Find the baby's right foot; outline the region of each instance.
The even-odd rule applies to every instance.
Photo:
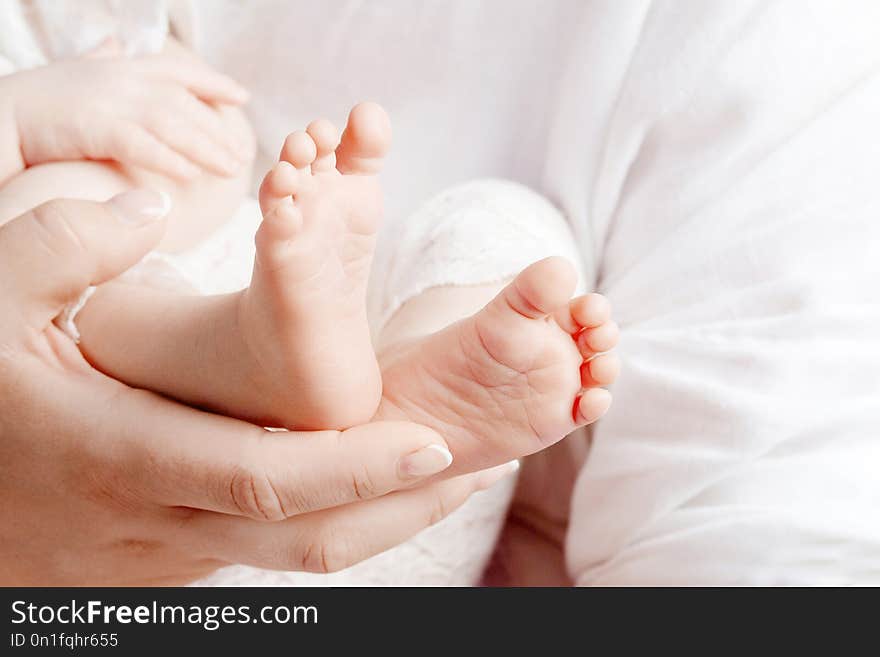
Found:
[[[239,331],[255,363],[252,380],[266,406],[259,415],[263,422],[299,429],[344,428],[370,420],[381,396],[381,378],[370,337],[366,314],[366,286],[382,211],[382,195],[377,176],[390,143],[391,131],[387,115],[377,104],[363,103],[352,109],[341,142],[335,127],[324,119],[311,123],[306,132],[295,132],[287,138],[278,163],[265,177],[259,194],[264,220],[256,236],[257,254],[251,286],[242,295],[239,310]]]
[[[389,352],[383,360],[384,393],[377,419],[405,419],[436,429],[448,443],[455,458],[449,474],[487,467],[543,449],[584,425],[594,422],[606,412],[612,400],[609,392],[601,387],[615,381],[619,367],[616,355],[603,353],[617,346],[618,328],[610,319],[610,304],[597,293],[570,300],[577,277],[571,265],[562,258],[547,258],[527,268],[481,311],[436,333]]]

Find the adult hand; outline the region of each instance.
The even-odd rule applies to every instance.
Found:
[[[183,181],[193,180],[205,172],[228,177],[237,176],[250,161],[252,148],[251,141],[228,129],[218,109],[223,105],[238,106],[247,100],[247,92],[230,78],[215,71],[189,53],[176,52],[130,58],[118,56],[92,56],[57,62],[4,77],[0,86],[9,106],[8,114],[15,127],[23,167],[63,160],[112,160],[125,165],[139,167]]]
[[[133,190],[102,204],[83,201],[51,201],[0,228],[0,497],[0,585],[173,584],[189,582],[227,563],[319,572],[340,569],[398,543],[445,516],[473,492],[491,484],[509,471],[506,467],[413,487],[449,465],[442,439],[427,428],[405,423],[373,423],[343,432],[275,433],[235,420],[198,411],[108,378],[87,365],[76,346],[51,323],[60,310],[88,286],[114,277],[142,257],[163,235],[162,198],[151,192]]]

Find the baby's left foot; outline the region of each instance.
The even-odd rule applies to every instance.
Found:
[[[563,438],[577,428],[598,420],[610,406],[611,394],[602,387],[614,382],[619,367],[616,355],[604,353],[617,346],[618,326],[611,320],[609,303],[598,293],[571,299],[577,276],[572,266],[561,258],[547,258],[527,268],[481,311],[436,333],[390,351],[383,359],[384,393],[377,419],[392,420],[406,419],[435,429],[448,443],[455,459],[449,474],[488,467],[538,451]]]
[[[363,103],[353,108],[341,140],[332,124],[325,120],[314,121],[305,132],[295,132],[286,139],[279,161],[265,177],[259,194],[264,219],[256,238],[257,253],[252,282],[240,300],[238,329],[257,365],[252,380],[267,407],[257,414],[263,422],[298,429],[344,428],[370,420],[381,396],[381,378],[371,341],[366,314],[366,287],[382,210],[382,195],[377,176],[391,141],[390,121],[382,108],[372,103]]]

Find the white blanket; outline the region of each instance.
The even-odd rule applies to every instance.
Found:
[[[624,374],[615,389],[616,409],[597,428],[593,450],[576,486],[568,546],[569,568],[582,584],[812,584],[880,583],[880,92],[880,5],[872,2],[645,3],[640,11],[627,2],[629,37],[619,36],[615,55],[584,39],[582,61],[593,62],[592,70],[619,70],[613,96],[572,95],[569,111],[601,120],[601,146],[592,165],[578,170],[594,181],[585,188],[589,222],[576,222],[601,254],[598,284],[611,297],[624,330]]]

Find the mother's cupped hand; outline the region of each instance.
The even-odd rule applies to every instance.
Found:
[[[492,484],[508,471],[504,467],[414,487],[450,464],[444,441],[430,429],[407,423],[373,423],[341,432],[281,433],[189,408],[148,392],[133,389],[92,369],[72,342],[51,321],[89,286],[112,278],[139,260],[163,236],[165,207],[161,195],[137,189],[103,203],[60,200],[47,203],[0,228],[0,499],[0,585],[59,585],[174,584],[188,582],[229,563],[321,572],[340,569],[399,543],[439,519],[465,501],[471,493]]]

